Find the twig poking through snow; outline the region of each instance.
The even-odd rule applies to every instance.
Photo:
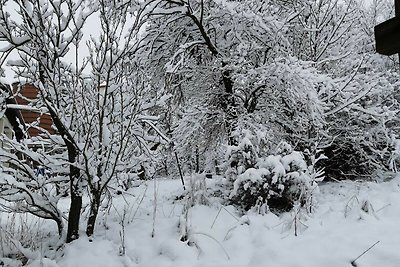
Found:
[[[357,266],[356,261],[370,250],[381,241],[378,241],[376,242],[366,250],[357,257],[357,258],[352,261],[351,260],[351,265],[355,267]]]
[[[207,200],[209,204],[212,205],[216,204],[220,206],[220,209],[223,209],[237,221],[238,221],[239,223],[240,219],[227,209],[224,206],[217,202],[213,202],[211,201],[207,198],[205,198],[206,202]],[[218,212],[217,216],[218,218],[218,216],[220,212]]]
[[[151,235],[153,239],[155,235],[155,223],[156,219],[157,203],[157,184],[156,179],[154,174],[153,178],[154,182],[154,198],[153,209],[154,207],[153,214],[153,220],[152,233]]]
[[[390,204],[391,203],[387,204],[381,208],[376,211],[375,213],[377,213],[386,208],[392,205]]]
[[[192,235],[202,235],[208,237],[216,242],[221,248],[225,254],[228,260],[230,260],[230,257],[228,253],[221,243],[217,239],[210,235],[206,233],[199,232],[195,232],[193,233],[189,233]]]
[[[221,207],[218,212],[214,219],[212,224],[210,228],[212,229],[220,213],[222,209],[222,207]]]

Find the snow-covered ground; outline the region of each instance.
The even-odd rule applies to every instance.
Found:
[[[46,260],[31,262],[30,266],[65,267],[89,266],[104,267],[134,266],[153,267],[181,267],[195,266],[214,267],[257,266],[280,267],[325,267],[352,266],[351,262],[371,246],[377,244],[355,262],[358,267],[378,266],[393,267],[400,267],[400,178],[396,178],[388,182],[380,183],[364,183],[354,182],[328,183],[321,185],[316,207],[312,215],[304,211],[286,213],[279,216],[269,213],[264,216],[250,213],[242,217],[233,206],[222,207],[215,198],[210,198],[210,205],[206,206],[199,205],[189,209],[188,218],[188,241],[184,242],[180,241],[179,223],[185,200],[175,200],[183,191],[179,180],[157,180],[156,201],[156,212],[154,218],[154,185],[153,181],[135,188],[113,200],[111,207],[100,216],[94,237],[91,241],[83,235],[79,240],[67,245],[55,261]],[[212,185],[216,180],[207,180],[208,187]],[[297,236],[295,236],[295,218],[297,218]]]

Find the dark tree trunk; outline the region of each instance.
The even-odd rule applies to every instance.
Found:
[[[81,213],[82,203],[82,197],[79,189],[76,185],[72,185],[72,180],[71,182],[71,198],[69,214],[68,221],[67,240],[65,241],[68,243],[79,238],[79,225]]]
[[[237,121],[238,117],[237,110],[237,105],[234,97],[233,88],[234,84],[228,70],[223,70],[222,77],[224,86],[225,96],[223,108],[224,112],[226,115],[225,126],[228,138],[229,145],[237,145],[238,141],[236,139],[233,134],[237,127]],[[223,62],[222,66],[223,68],[227,65]]]
[[[91,202],[90,208],[90,212],[87,225],[86,233],[89,237],[93,235],[96,221],[100,205],[101,197],[101,193],[99,192],[93,192],[92,194],[93,198]]]
[[[195,155],[195,173],[199,173],[200,171],[200,159],[199,150],[198,146],[196,146]]]
[[[71,242],[79,238],[79,225],[81,213],[82,203],[82,198],[80,185],[79,178],[80,173],[78,168],[71,166],[70,169],[70,195],[71,199],[70,206],[68,221],[67,239],[67,243]]]
[[[234,82],[231,76],[231,71],[224,68],[227,66],[227,62],[222,62],[222,77],[224,88],[224,96],[223,110],[227,116],[226,117],[225,126],[226,132],[228,136],[228,141],[229,145],[237,145],[238,141],[236,139],[232,134],[236,130],[237,126],[237,117],[238,119],[237,110],[237,106],[235,102],[234,93],[233,86],[234,88]],[[202,37],[204,40],[205,44],[213,56],[220,56],[220,53],[217,49],[209,35],[207,29],[204,27],[202,17],[198,19],[195,14],[191,13],[191,11],[187,11],[186,15],[191,18],[198,28]]]
[[[68,243],[74,240],[79,238],[79,224],[81,213],[82,204],[82,200],[80,184],[80,170],[74,165],[78,156],[78,149],[74,143],[73,138],[70,134],[68,130],[61,121],[57,114],[51,105],[46,105],[52,118],[53,122],[64,141],[66,145],[68,154],[68,160],[70,164],[69,170],[70,190],[70,195],[71,199],[70,206],[68,221],[67,239],[66,242]]]
[[[237,115],[235,114],[233,114],[228,111],[229,112],[226,112],[227,117],[225,123],[225,128],[227,132],[228,140],[228,145],[233,146],[234,146],[238,145],[238,141],[234,134],[233,134],[237,127]]]

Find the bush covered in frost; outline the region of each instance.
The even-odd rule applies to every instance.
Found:
[[[314,165],[321,157],[315,160],[315,156],[309,166],[306,162],[303,153],[293,150],[291,146],[285,142],[280,143],[277,148],[275,154],[266,156],[257,157],[254,146],[249,138],[245,138],[245,142],[241,142],[231,153],[236,160],[234,166],[228,172],[231,178],[236,177],[233,182],[233,188],[230,195],[230,199],[232,203],[246,210],[254,208],[261,212],[265,212],[269,209],[282,211],[291,209],[296,202],[303,206],[311,207],[312,203],[312,195],[318,190],[317,186],[317,182],[323,179],[321,173],[314,170]]]

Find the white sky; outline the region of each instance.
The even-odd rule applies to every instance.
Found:
[[[86,47],[86,42],[92,38],[98,39],[100,32],[100,21],[98,15],[92,14],[87,20],[83,28],[84,34],[79,48],[78,55],[78,63],[81,67],[83,59],[89,55],[89,51],[87,45]],[[11,67],[6,64],[2,66],[5,73],[5,77],[0,77],[0,83],[12,83],[18,81],[18,76],[17,78],[15,74]],[[12,18],[15,20],[20,17],[17,13],[18,7],[12,0],[7,2],[6,10],[10,13]],[[66,61],[71,63],[75,65],[76,62],[75,49],[73,45],[65,58]],[[15,51],[9,55],[8,60],[15,60],[19,59],[18,53]],[[0,42],[0,48],[5,46],[5,43]]]

